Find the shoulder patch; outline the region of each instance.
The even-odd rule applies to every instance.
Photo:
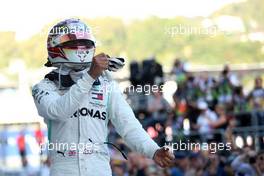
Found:
[[[43,80],[39,83],[34,86],[33,85],[32,91],[32,95],[35,100],[39,103],[40,103],[41,99],[45,96],[49,95],[49,91],[53,91],[56,90],[56,87],[54,83],[48,80],[45,79]]]
[[[40,104],[40,102],[43,97],[50,94],[49,93],[49,92],[42,90],[37,86],[37,85],[33,87],[32,90],[32,95],[35,100]]]

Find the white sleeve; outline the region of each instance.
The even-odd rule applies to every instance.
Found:
[[[211,112],[210,117],[211,120],[215,122],[215,120],[216,122],[218,118],[216,113],[215,112]]]
[[[32,88],[32,93],[34,100],[36,106],[38,111],[38,114],[43,117],[50,120],[67,120],[78,108],[84,97],[83,95],[88,93],[91,88],[94,81],[94,79],[87,73],[85,73],[82,78],[78,80],[76,84],[73,85],[64,95],[60,95],[57,91],[57,89],[54,83],[48,80],[44,80]]]
[[[113,82],[112,89],[109,102],[108,104],[109,112],[109,116],[112,123],[120,136],[124,139],[126,144],[133,150],[142,154],[150,158],[153,158],[154,154],[159,148],[159,146],[154,142],[143,128],[139,121],[136,118],[131,108],[124,98],[121,92],[118,87],[117,83]]]

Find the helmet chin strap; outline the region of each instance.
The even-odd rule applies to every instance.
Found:
[[[60,91],[62,87],[61,84],[61,70],[62,72],[63,65],[61,63],[59,70],[59,89]]]

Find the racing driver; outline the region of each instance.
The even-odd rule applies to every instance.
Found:
[[[56,146],[54,150],[49,150],[49,155],[51,162],[51,168],[50,172],[52,176],[111,176],[110,160],[110,156],[107,145],[108,128],[108,123],[110,120],[116,130],[130,148],[154,160],[156,164],[162,167],[167,167],[172,165],[174,157],[165,147],[161,148],[150,138],[134,115],[131,108],[125,100],[115,81],[111,79],[109,71],[115,71],[121,68],[124,64],[124,60],[120,58],[112,59],[107,54],[101,53],[95,56],[95,39],[92,34],[90,27],[78,19],[67,19],[56,24],[49,33],[47,42],[48,58],[48,62],[44,65],[56,68],[45,76],[46,77],[32,88],[32,93],[39,115],[43,117],[48,129],[49,144]],[[84,144],[81,149],[80,144]],[[76,146],[72,147],[74,143]]]

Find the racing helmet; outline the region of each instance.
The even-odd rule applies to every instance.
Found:
[[[92,61],[95,51],[95,44],[96,42],[94,36],[92,35],[91,28],[83,22],[78,19],[68,19],[60,22],[53,26],[48,35],[47,43],[48,57],[48,62],[44,65],[48,67],[53,66],[59,66],[62,64],[74,65],[79,66],[89,65]]]

